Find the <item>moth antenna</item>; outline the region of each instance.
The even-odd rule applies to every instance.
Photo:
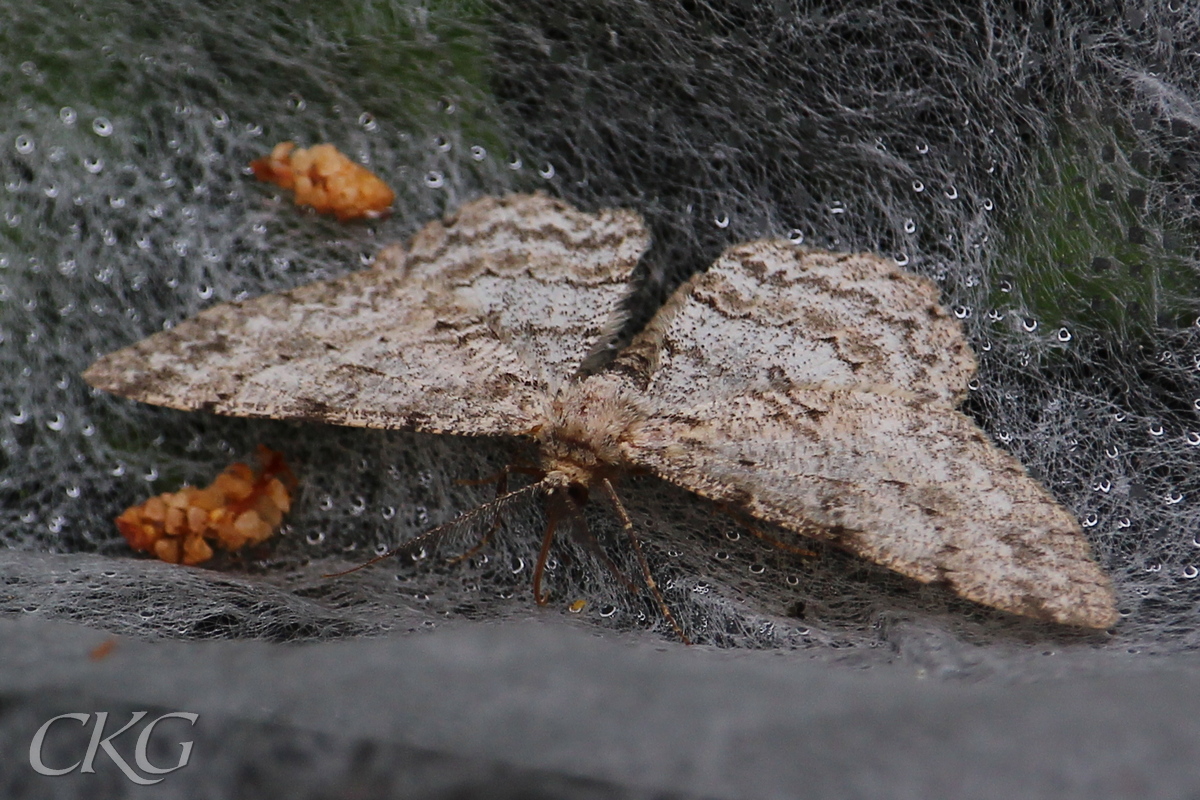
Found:
[[[544,470],[518,465],[507,465],[504,469],[494,475],[482,480],[466,482],[459,481],[468,485],[479,485],[484,483],[497,482],[496,499],[493,504],[508,492],[508,477],[512,472],[537,476],[539,481],[545,478],[546,474]],[[477,543],[465,552],[448,560],[450,564],[458,564],[472,557],[489,543],[501,525],[502,517],[498,508],[487,530]]]
[[[662,612],[682,642],[688,645],[693,644],[676,620],[660,591],[653,577],[646,561],[632,521],[625,509],[609,479],[605,477],[601,482],[606,495],[620,519],[624,530],[631,542],[642,571],[646,584],[659,605]]]
[[[498,516],[503,509],[525,495],[543,489],[546,483],[545,479],[507,493],[489,502],[462,514],[455,519],[431,529],[357,566],[341,571],[322,575],[323,578],[336,578],[355,572],[394,556],[420,547],[427,543],[436,541],[449,531],[457,527],[473,523],[480,517],[494,511]]]

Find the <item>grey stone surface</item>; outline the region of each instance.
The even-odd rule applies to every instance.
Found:
[[[1200,796],[1200,674],[1191,658],[1136,669],[1024,682],[971,684],[927,678],[899,669],[850,670],[805,661],[801,653],[731,652],[597,637],[567,624],[480,624],[452,630],[366,639],[280,646],[254,642],[149,642],[115,637],[79,626],[33,619],[0,620],[3,772],[8,797],[91,796],[103,785],[110,796],[238,796],[254,787],[276,796],[306,787],[299,796],[411,796],[506,797],[516,788],[527,797],[930,798],[1171,798]],[[146,792],[114,772],[56,778],[36,775],[28,764],[28,745],[37,726],[56,713],[110,711],[115,721],[138,709],[198,712],[193,762]],[[97,661],[88,653],[107,640],[114,645]]]

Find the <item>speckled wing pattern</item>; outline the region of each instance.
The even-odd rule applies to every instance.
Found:
[[[395,251],[377,268],[246,301],[221,304],[128,348],[101,358],[84,375],[89,384],[138,401],[187,410],[201,409],[234,416],[313,420],[343,425],[475,435],[522,434],[539,421],[531,415],[552,388],[569,379],[599,336],[616,324],[614,312],[649,238],[638,214],[621,209],[586,214],[543,194],[483,198],[420,230],[405,252]]]
[[[629,460],[680,486],[796,532],[825,539],[918,581],[945,583],[965,598],[1018,614],[1091,628],[1107,628],[1118,619],[1111,584],[1094,560],[1077,521],[1010,455],[992,444],[983,431],[957,409],[976,364],[959,325],[939,304],[936,286],[872,254],[847,255],[800,249],[784,241],[761,241],[732,247],[708,270],[681,288],[613,366],[647,402],[649,418],[625,450]]]

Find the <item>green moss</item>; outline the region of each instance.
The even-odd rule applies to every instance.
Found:
[[[1151,179],[1144,174],[1151,166],[1149,158],[1097,129],[1067,130],[1057,145],[1045,151],[1035,166],[1036,172],[1029,184],[1033,189],[1026,204],[1004,222],[1002,242],[1009,274],[993,284],[990,304],[997,308],[1016,308],[1043,323],[1137,337],[1156,324],[1190,324],[1200,310],[1200,279],[1184,254],[1195,250],[1196,235],[1165,220],[1153,197]]]
[[[6,24],[0,24],[0,50],[12,66],[28,63],[36,66],[37,80],[20,80],[20,90],[31,105],[58,109],[61,105],[89,106],[114,116],[141,117],[147,97],[161,97],[165,90],[221,105],[230,101],[223,93],[232,93],[240,103],[272,103],[293,93],[314,102],[343,102],[347,94],[383,122],[402,127],[427,122],[445,100],[467,107],[454,121],[474,141],[496,144],[497,137],[482,110],[489,102],[486,42],[477,30],[485,15],[484,5],[474,0],[443,0],[421,3],[369,0],[337,4],[307,0],[260,3],[249,18],[242,4],[211,2],[197,18],[197,9],[166,2],[138,3],[125,0],[99,0],[84,5],[54,2],[25,7]],[[199,74],[219,74],[218,84],[193,78],[189,67],[207,63]],[[143,54],[153,61],[138,63]]]

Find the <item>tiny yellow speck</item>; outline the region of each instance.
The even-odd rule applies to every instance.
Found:
[[[569,605],[569,609],[571,613],[579,613],[586,605],[587,600],[579,599],[574,601]]]

